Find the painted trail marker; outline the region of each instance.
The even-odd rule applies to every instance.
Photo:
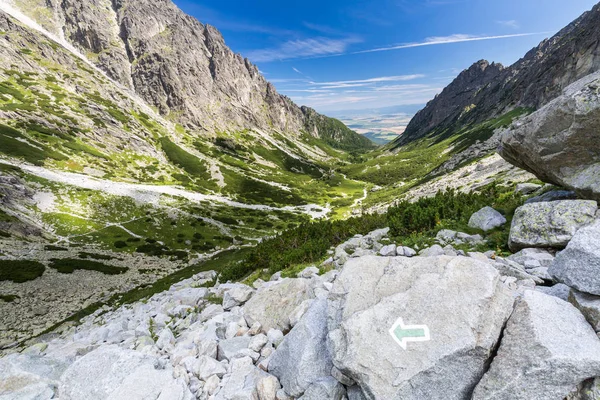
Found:
[[[430,340],[430,332],[428,326],[424,325],[404,325],[402,318],[399,318],[393,325],[389,331],[394,340],[405,350],[407,350],[407,344],[410,342],[422,342]]]

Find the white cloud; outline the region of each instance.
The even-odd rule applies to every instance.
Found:
[[[357,80],[338,81],[330,82],[311,82],[311,84],[323,86],[338,85],[366,84],[373,83],[386,82],[405,81],[417,79],[425,77],[425,75],[421,74],[414,74],[412,75],[389,76],[370,78],[369,79]]]
[[[328,56],[345,53],[349,45],[362,41],[357,38],[333,39],[321,37],[316,38],[293,40],[287,41],[277,48],[264,49],[258,50],[253,50],[246,53],[248,58],[254,62],[267,62],[279,60],[286,60],[306,57],[323,56]]]
[[[448,36],[439,36],[426,38],[423,42],[405,44],[359,51],[350,54],[360,54],[376,52],[389,51],[426,46],[438,45],[455,43],[479,41],[504,39],[529,36],[546,34],[548,32],[541,32],[539,33],[529,33],[505,35],[489,36],[480,36],[464,34],[455,34]]]
[[[520,27],[520,25],[518,21],[516,20],[503,20],[499,21],[496,21],[497,24],[510,28],[515,29],[519,29]]]

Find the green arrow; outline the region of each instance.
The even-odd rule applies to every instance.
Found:
[[[407,350],[407,344],[410,342],[422,342],[430,340],[430,335],[429,328],[425,325],[411,325],[409,326],[404,324],[401,318],[399,318],[392,327],[389,332],[397,343],[405,350]]]

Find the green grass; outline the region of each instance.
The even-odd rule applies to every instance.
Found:
[[[118,275],[128,271],[128,267],[117,267],[98,262],[85,259],[52,259],[50,263],[50,267],[56,269],[59,273],[70,274],[77,270],[84,270],[101,272],[107,275]]]
[[[179,166],[192,176],[203,179],[210,179],[211,177],[206,167],[199,158],[187,152],[167,138],[161,138],[160,141],[161,146],[167,157],[170,161]]]
[[[0,260],[0,281],[11,281],[17,283],[22,283],[36,279],[42,276],[45,270],[45,266],[39,262],[27,260]]]

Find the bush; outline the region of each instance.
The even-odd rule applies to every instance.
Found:
[[[126,267],[117,267],[108,265],[98,262],[85,259],[52,259],[50,265],[50,266],[58,271],[58,272],[68,274],[72,273],[76,270],[82,270],[97,271],[109,275],[116,275],[124,273],[129,269]]]
[[[45,266],[39,262],[27,260],[0,260],[0,281],[11,281],[17,283],[21,283],[33,280],[42,276],[45,270]]]
[[[117,241],[114,243],[114,247],[118,249],[121,249],[126,247],[129,245],[124,241]]]
[[[220,281],[239,280],[257,270],[267,269],[271,274],[286,268],[292,265],[320,261],[326,254],[328,249],[341,243],[357,234],[364,234],[387,226],[386,215],[373,214],[375,215],[366,215],[342,221],[320,221],[304,223],[296,228],[285,232],[274,238],[265,240],[259,244],[241,261],[225,267],[220,276]]]

